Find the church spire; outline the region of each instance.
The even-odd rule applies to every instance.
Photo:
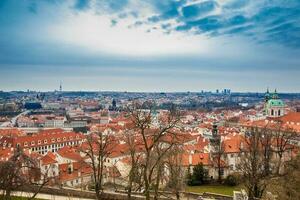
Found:
[[[62,92],[62,81],[60,81],[60,84],[59,91]]]
[[[269,102],[268,101],[270,98],[269,88],[267,88],[267,92],[265,94],[265,102]]]
[[[279,97],[277,91],[277,89],[275,89],[275,90],[272,97],[274,99],[278,99]]]

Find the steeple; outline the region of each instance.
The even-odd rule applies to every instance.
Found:
[[[59,91],[62,92],[62,81],[60,81],[60,84]]]
[[[265,94],[265,102],[269,102],[268,101],[270,98],[269,88],[267,88],[267,92]]]
[[[279,97],[277,93],[277,89],[276,88],[272,96],[272,99],[279,99]]]

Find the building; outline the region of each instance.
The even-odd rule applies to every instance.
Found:
[[[18,137],[9,137],[5,136],[0,139],[0,145],[1,147],[14,148],[19,147],[23,149],[28,149],[32,151],[32,152],[36,152],[43,155],[47,154],[49,152],[57,152],[57,151],[65,146],[69,146],[80,145],[84,139],[84,135],[83,135],[79,133],[71,132],[62,132],[64,131],[57,129],[53,129],[55,130],[51,130],[43,131],[37,134]]]
[[[264,111],[266,116],[272,118],[280,117],[284,115],[285,104],[284,103],[279,97],[276,90],[275,91],[273,94],[270,94],[268,89],[265,95],[265,103],[264,107],[265,111]]]

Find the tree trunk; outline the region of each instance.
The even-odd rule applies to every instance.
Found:
[[[222,182],[221,173],[221,158],[219,155],[218,160],[218,182],[221,183]]]
[[[100,190],[101,190],[99,184],[100,183],[96,183],[95,185],[95,189],[96,195],[97,200],[100,200],[101,199],[101,195]]]
[[[4,196],[5,200],[11,200],[11,190],[6,190],[5,193],[5,198]]]
[[[145,194],[146,200],[150,200],[150,193],[149,189],[150,189],[149,181],[147,175],[147,171],[145,168],[144,175],[145,189]]]
[[[129,175],[129,181],[127,194],[128,200],[129,200],[131,199],[132,185],[133,180],[132,182],[133,176],[133,168],[131,168]]]
[[[155,189],[154,200],[158,200],[158,196],[159,184],[161,173],[160,165],[158,168],[156,180]]]
[[[281,164],[282,158],[282,154],[278,154],[279,158],[279,159],[276,172],[278,176],[280,173]]]
[[[179,191],[176,191],[176,199],[179,200],[180,200],[180,195]]]

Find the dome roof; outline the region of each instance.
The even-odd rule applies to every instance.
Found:
[[[267,104],[269,105],[267,106],[285,106],[284,102],[280,99],[270,99]]]

